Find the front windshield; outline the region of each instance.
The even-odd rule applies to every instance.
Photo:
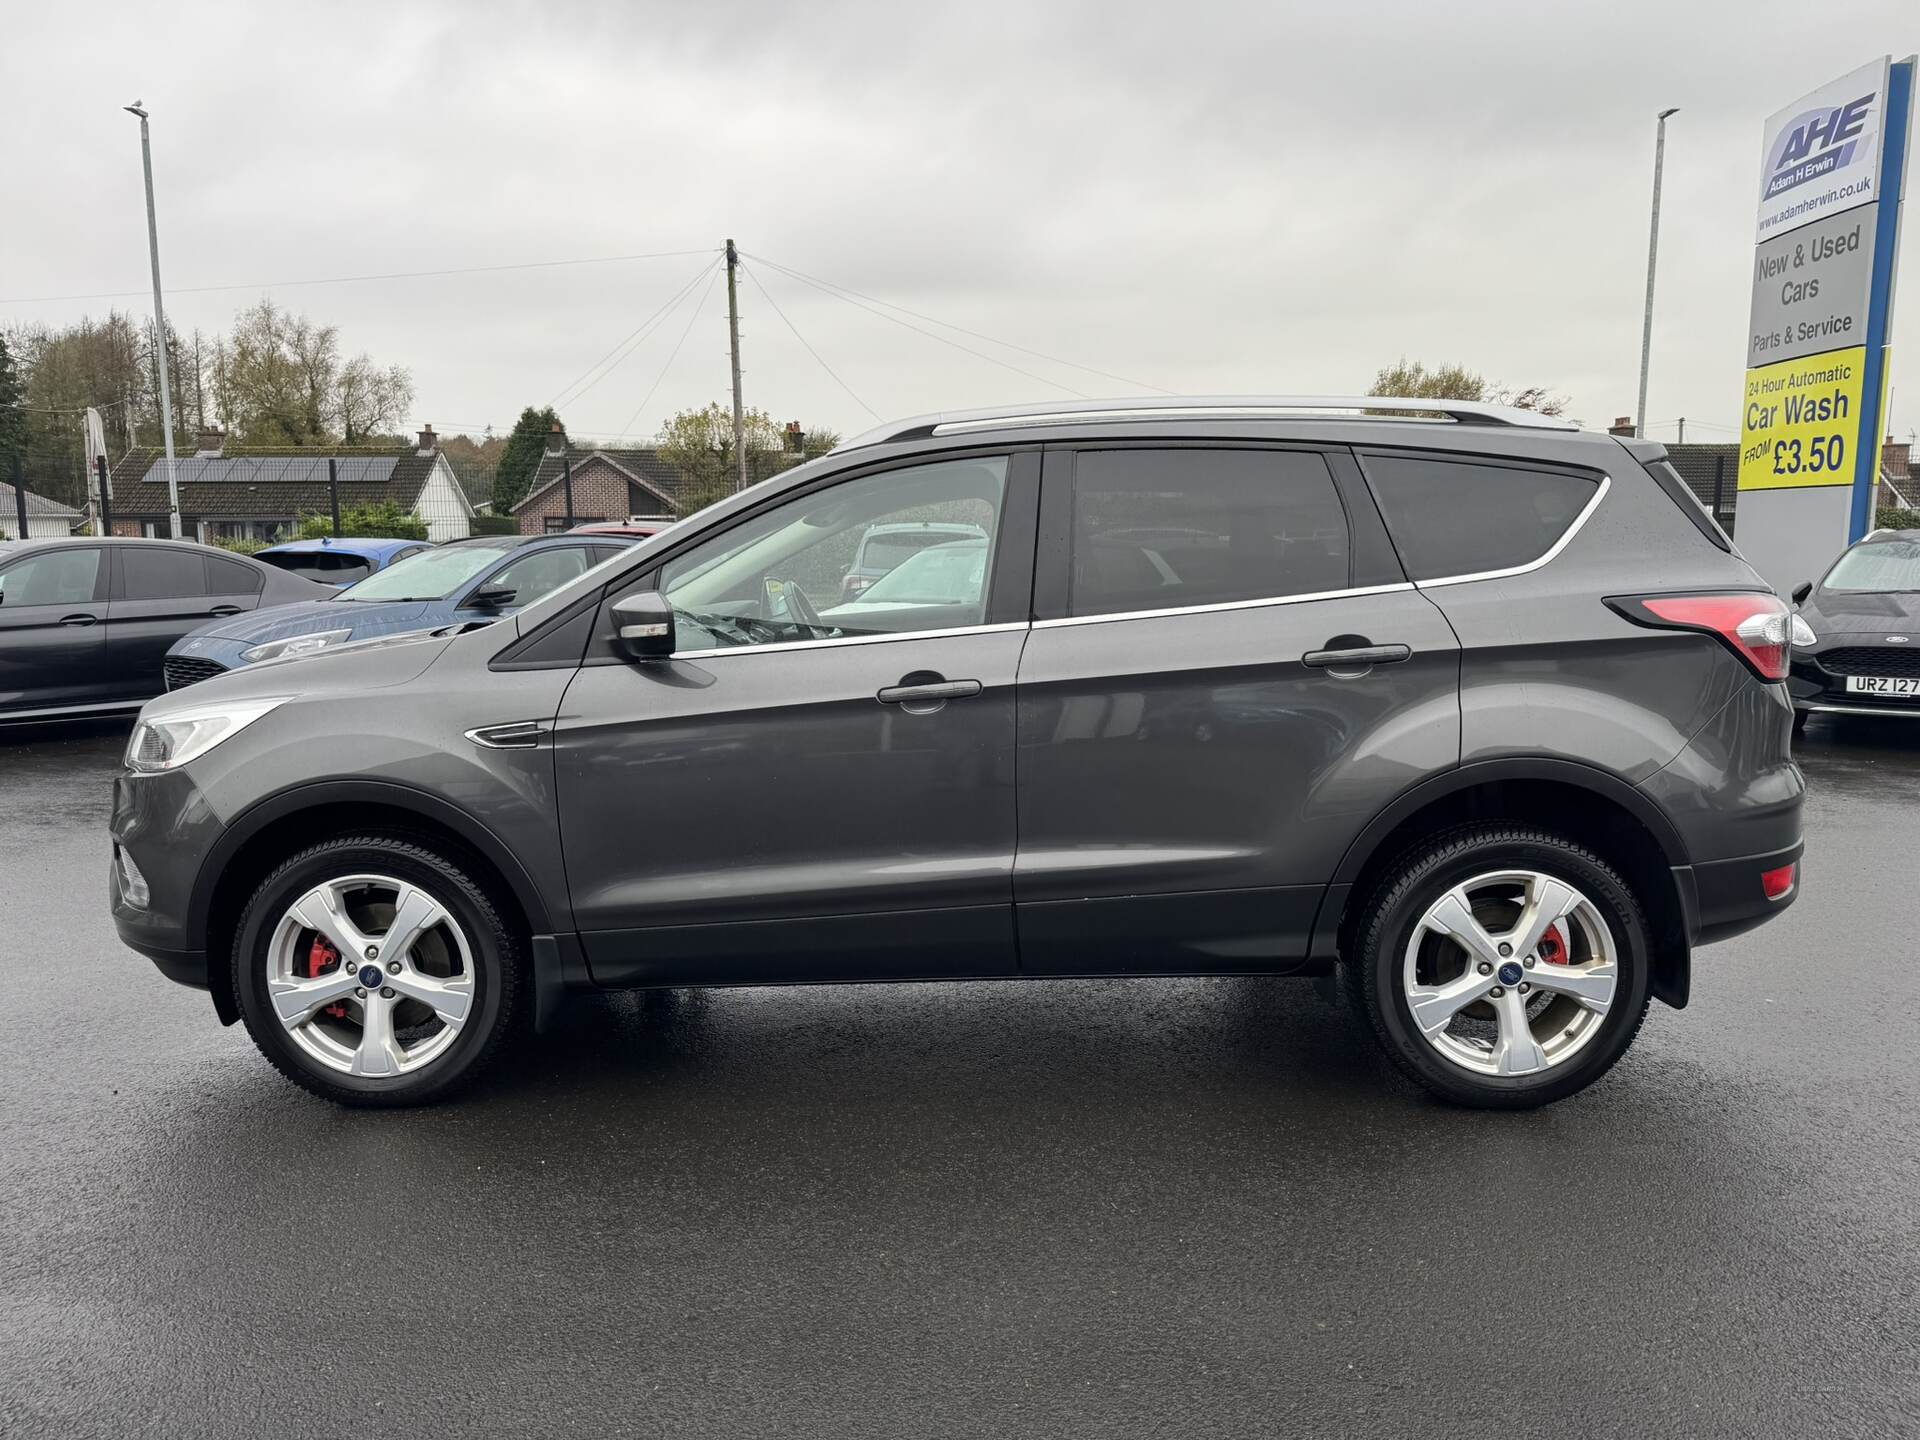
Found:
[[[1889,540],[1862,544],[1848,551],[1835,565],[1823,583],[1825,590],[1848,592],[1920,592],[1920,540]]]
[[[509,543],[495,544],[455,544],[415,554],[343,590],[335,599],[343,601],[379,602],[439,600],[450,596],[514,547]]]
[[[984,586],[987,546],[984,541],[942,545],[922,550],[906,559],[859,595],[859,603],[934,604],[976,603]]]

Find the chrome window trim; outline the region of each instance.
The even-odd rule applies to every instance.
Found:
[[[772,642],[676,651],[666,658],[673,660],[700,659],[776,650],[783,651],[806,650],[959,636],[1017,631],[1031,628],[1028,621],[923,630],[912,630],[871,635],[840,637],[808,641]]]
[[[1522,565],[1489,571],[1449,576],[1414,582],[1414,587],[1420,590],[1523,575],[1542,568],[1560,555],[1580,532],[1608,495],[1612,483],[1610,475],[1602,474],[1596,492],[1554,544],[1536,560]]]
[[[1081,616],[1060,617],[1034,621],[1033,629],[1054,628],[1121,621],[1276,607],[1328,600],[1412,591],[1417,587],[1405,581],[1375,586],[1345,588],[1331,591],[1223,602]]]

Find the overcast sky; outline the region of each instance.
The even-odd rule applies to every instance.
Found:
[[[218,330],[260,293],[340,328],[345,346],[412,369],[418,420],[472,432],[555,398],[575,434],[651,433],[670,412],[728,394],[724,285],[701,279],[615,370],[578,396],[566,389],[694,278],[709,254],[439,277],[291,286],[279,281],[718,248],[728,234],[748,253],[896,306],[1136,382],[1191,393],[1351,393],[1397,357],[1460,361],[1510,385],[1549,384],[1596,426],[1634,408],[1655,111],[1680,106],[1670,126],[1649,416],[1656,436],[1727,440],[1738,423],[1763,118],[1806,91],[1875,57],[1920,47],[1920,6],[1909,0],[1804,5],[1737,0],[1539,4],[852,4],[725,0],[656,4],[55,4],[0,0],[0,300],[126,290],[124,298],[0,304],[0,324],[150,307],[136,122],[118,108],[139,96],[152,111],[163,267],[175,326]],[[750,259],[741,299],[748,404],[852,433],[881,416],[1138,388],[908,318],[1028,375],[942,344]],[[1920,299],[1909,234],[1904,309],[1894,325],[1893,429],[1920,428]],[[767,294],[851,391],[833,381],[774,310]]]

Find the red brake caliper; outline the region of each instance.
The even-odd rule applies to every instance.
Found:
[[[1548,929],[1539,942],[1537,953],[1540,960],[1544,963],[1565,965],[1570,963],[1570,956],[1567,941],[1558,923]]]
[[[308,956],[308,978],[316,978],[340,963],[340,953],[323,937],[316,935],[311,944]],[[325,1007],[323,1012],[336,1019],[345,1019],[347,1011],[343,1003],[336,1002]]]

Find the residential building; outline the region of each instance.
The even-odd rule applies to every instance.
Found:
[[[61,538],[69,535],[87,519],[84,513],[29,490],[26,494],[27,514],[27,539]],[[19,507],[14,489],[10,484],[0,483],[0,535],[7,539],[19,539]]]
[[[513,509],[521,534],[555,533],[568,528],[566,504],[566,467],[572,465],[573,524],[642,519],[670,520],[677,515],[676,501],[685,482],[681,472],[661,458],[653,447],[615,448],[570,446],[564,433],[556,429],[549,437],[528,493]]]
[[[193,455],[178,457],[175,464],[184,537],[207,542],[230,537],[272,541],[292,531],[304,515],[330,513],[329,461],[334,462],[341,508],[390,502],[426,521],[429,539],[440,542],[468,537],[475,512],[429,424],[413,446],[307,448],[255,453],[229,446],[222,431],[204,432]],[[113,526],[115,534],[169,535],[169,504],[166,464],[158,447],[131,450],[112,470]]]

